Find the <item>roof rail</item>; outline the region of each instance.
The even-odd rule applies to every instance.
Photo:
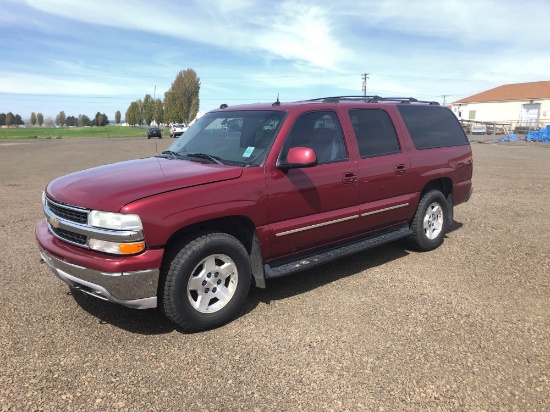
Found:
[[[352,95],[350,96],[340,96],[326,97],[306,100],[307,102],[320,101],[326,103],[337,103],[341,101],[361,101],[369,103],[386,102],[396,102],[406,104],[418,104],[439,105],[439,103],[435,101],[422,101],[412,97],[383,97],[376,95],[370,96]]]

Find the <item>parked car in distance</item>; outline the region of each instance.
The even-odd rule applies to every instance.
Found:
[[[150,127],[148,130],[147,135],[149,140],[151,137],[155,137],[162,138],[162,134],[160,129],[157,127]]]
[[[229,107],[225,104],[201,117],[166,150],[154,157],[101,166],[58,178],[47,185],[42,197],[45,218],[36,225],[36,236],[42,257],[56,276],[74,288],[100,299],[139,309],[158,307],[173,323],[185,330],[203,330],[218,327],[234,319],[242,311],[250,286],[265,288],[271,279],[292,274],[402,238],[416,251],[429,251],[440,247],[453,223],[453,208],[469,200],[472,193],[473,160],[471,146],[455,114],[435,102],[425,102],[410,98],[384,98],[377,96],[340,96],[288,103],[278,102]],[[440,265],[446,265],[450,248],[440,249]]]
[[[171,125],[170,130],[170,137],[176,138],[177,137],[181,136],[189,127],[187,126],[183,123],[175,123]]]

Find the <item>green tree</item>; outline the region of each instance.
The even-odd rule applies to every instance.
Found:
[[[58,115],[56,116],[55,121],[56,124],[61,127],[65,124],[66,119],[66,115],[64,111],[60,111]]]
[[[81,114],[78,117],[78,123],[81,127],[88,126],[92,126],[92,123],[89,117],[85,115]]]
[[[0,113],[0,126],[2,126],[6,124],[6,114],[4,113]]]
[[[143,123],[143,101],[140,99],[139,98],[136,102],[138,111],[138,122],[140,129]]]
[[[39,127],[40,125],[41,127],[44,122],[44,118],[42,113],[37,113],[37,120]]]
[[[24,123],[21,116],[18,114],[16,114],[14,118],[14,123],[16,126],[23,125],[24,125]]]
[[[137,101],[135,101],[131,103],[126,112],[125,118],[127,123],[135,127],[135,125],[140,123],[141,121],[140,107]]]
[[[107,115],[104,113],[97,112],[94,119],[94,125],[99,126],[105,126],[110,123],[109,122]]]
[[[125,113],[125,122],[129,125],[134,125],[133,110],[133,106],[134,102],[131,102]]]
[[[163,100],[159,98],[155,99],[154,119],[158,126],[159,124],[164,123],[164,109]]]
[[[183,122],[187,124],[194,120],[198,112],[200,100],[199,101],[200,81],[196,73],[193,69],[187,69],[179,72],[169,90],[165,94],[165,121],[172,122]]]
[[[116,124],[120,124],[121,118],[121,113],[118,109],[115,113],[115,122]]]
[[[32,112],[30,118],[30,122],[33,127],[36,125],[37,121],[37,117],[35,112]]]
[[[154,101],[150,94],[146,94],[143,100],[142,105],[142,116],[145,121],[147,125],[150,125],[154,117],[154,112],[155,106]]]
[[[66,125],[70,127],[78,126],[78,119],[73,116],[68,116],[66,120]]]
[[[132,108],[132,102],[127,109],[125,113],[125,121],[128,125],[132,125],[133,124],[133,120],[131,112]]]
[[[5,124],[9,127],[12,123],[13,125],[14,120],[14,116],[12,112],[8,112],[6,116],[6,119]]]

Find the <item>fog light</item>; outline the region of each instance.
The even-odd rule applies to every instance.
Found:
[[[136,254],[142,252],[145,248],[145,243],[144,241],[129,243],[118,243],[95,239],[90,239],[88,244],[91,249],[94,250],[106,253],[122,255]]]

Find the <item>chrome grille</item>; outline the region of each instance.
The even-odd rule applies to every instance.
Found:
[[[63,219],[74,222],[82,224],[87,224],[88,214],[87,210],[71,207],[55,202],[48,198],[46,200],[48,204],[49,209],[57,216]]]
[[[72,232],[59,228],[55,228],[51,227],[51,229],[54,233],[56,235],[60,238],[72,243],[84,246],[86,246],[87,237],[83,235]]]
[[[87,225],[88,213],[88,209],[79,208],[63,204],[46,197],[46,209],[48,209],[51,217],[60,220],[74,223],[78,225]],[[73,244],[84,247],[87,247],[87,236],[72,230],[67,230],[68,228],[59,227],[58,224],[51,225],[51,219],[49,218],[50,225],[49,226],[54,235],[58,238]]]
[[[89,239],[95,239],[109,242],[122,243],[134,242],[144,240],[143,230],[115,230],[87,225],[90,210],[82,207],[73,206],[53,200],[44,195],[44,212],[50,231],[56,238],[80,247],[89,248]]]

